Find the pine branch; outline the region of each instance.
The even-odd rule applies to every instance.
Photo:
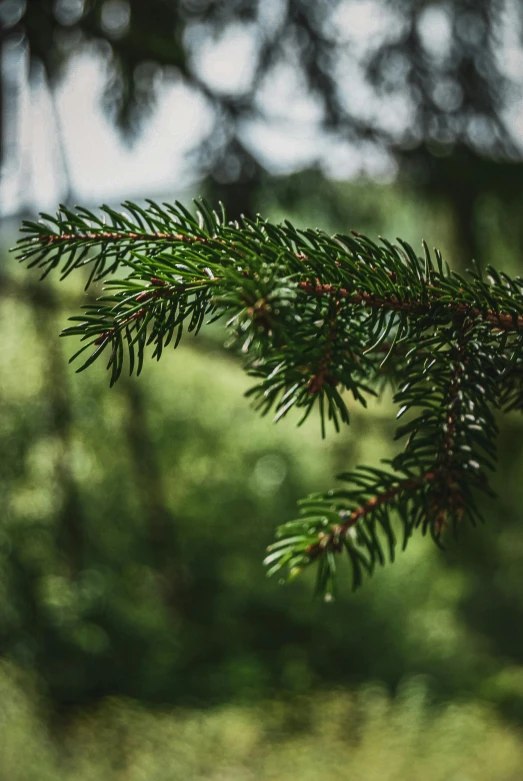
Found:
[[[355,588],[378,565],[394,557],[398,523],[404,547],[416,529],[429,534],[439,546],[448,528],[456,533],[465,517],[474,524],[481,520],[477,496],[489,492],[488,474],[496,465],[494,409],[522,409],[523,281],[489,269],[485,280],[475,271],[466,279],[451,271],[436,250],[433,256],[425,244],[420,258],[406,242],[377,244],[358,234],[331,237],[318,230],[296,230],[288,221],[278,226],[260,218],[231,223],[200,201],[194,216],[179,203],[141,207],[128,202],[122,214],[104,206],[100,216],[79,207],[75,212],[61,207],[57,216],[23,224],[24,235],[16,249],[17,257],[46,274],[59,268],[62,276],[89,266],[87,285],[104,279],[102,295],[63,332],[84,342],[72,360],[87,352],[81,371],[106,352],[112,385],[125,369],[140,374],[148,346],[158,360],[169,343],[177,346],[185,331],[197,333],[206,320],[224,319],[233,343],[240,347],[248,374],[257,381],[247,394],[262,414],[273,412],[277,421],[295,407],[301,410],[300,424],[318,407],[323,435],[330,420],[336,429],[350,422],[347,395],[365,406],[367,395],[380,393],[386,383],[393,383],[399,417],[408,417],[395,436],[406,441],[403,450],[388,463],[388,470],[362,467],[340,477],[346,486],[325,495],[314,495],[301,504],[302,518],[282,525],[266,559],[270,573],[285,570],[291,578],[312,562],[318,567],[318,593],[333,594],[338,553],[347,552]],[[126,269],[127,275],[113,276],[118,268]]]

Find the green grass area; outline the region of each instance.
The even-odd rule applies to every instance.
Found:
[[[45,703],[14,667],[4,664],[0,669],[0,696],[2,700],[2,740],[0,744],[0,778],[12,781],[98,781],[248,781],[336,781],[343,778],[360,781],[517,781],[523,761],[523,734],[501,722],[487,706],[465,701],[436,706],[430,704],[423,679],[415,678],[405,681],[393,699],[379,685],[367,685],[354,692],[335,692],[284,700],[263,701],[255,706],[227,705],[204,710],[146,708],[131,700],[109,699],[71,719],[51,733],[47,725]]]

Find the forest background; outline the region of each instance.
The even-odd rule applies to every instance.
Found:
[[[92,207],[103,201],[205,197],[224,202],[230,216],[260,214],[306,226],[403,238],[419,248],[423,237],[462,272],[473,258],[513,274],[521,273],[523,252],[523,14],[517,0],[354,1],[146,0],[2,0],[0,111],[2,246],[0,301],[0,779],[7,779],[298,779],[517,779],[523,758],[522,421],[516,413],[501,421],[500,462],[486,528],[464,531],[444,554],[420,539],[355,595],[344,582],[334,604],[314,602],[310,578],[283,587],[266,578],[260,560],[277,524],[296,515],[296,499],[331,485],[331,475],[390,455],[395,411],[387,398],[354,415],[350,430],[322,441],[317,420],[301,428],[258,418],[241,394],[249,387],[237,357],[223,348],[223,333],[215,327],[111,390],[102,366],[77,377],[66,362],[73,349],[57,338],[61,327],[86,298],[78,282],[40,282],[8,256],[20,219],[60,202]]]

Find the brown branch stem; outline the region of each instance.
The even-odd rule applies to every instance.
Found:
[[[437,303],[442,293],[434,289],[430,281],[425,286],[434,300],[429,302],[403,300],[394,295],[382,296],[359,290],[352,291],[329,284],[323,284],[317,279],[315,283],[303,281],[298,284],[299,289],[311,295],[336,295],[337,299],[345,299],[353,303],[394,311],[420,315],[430,313],[432,303]],[[209,243],[207,238],[177,233],[125,233],[117,231],[94,231],[82,233],[69,233],[41,236],[36,237],[40,243],[49,245],[79,241],[125,241],[129,240],[146,242],[163,241],[171,241],[187,243]],[[507,313],[485,310],[460,302],[449,302],[446,307],[456,316],[466,316],[486,321],[495,327],[507,331],[516,331],[523,330],[523,314],[515,317]],[[309,257],[303,253],[294,253],[299,260],[305,260]],[[387,272],[393,281],[395,277],[394,272]],[[232,244],[230,249],[237,252]],[[342,265],[338,260],[335,265]],[[220,243],[226,243],[215,238]]]
[[[158,300],[162,298],[168,298],[171,293],[176,293],[185,292],[192,289],[196,289],[211,282],[216,278],[203,281],[205,282],[195,281],[185,284],[170,285],[163,280],[153,277],[150,282],[155,286],[138,294],[134,300],[138,303],[145,303]],[[112,339],[116,332],[131,322],[141,319],[147,312],[146,307],[141,308],[119,322],[115,322],[114,326],[101,333],[94,342],[95,345],[99,345],[107,339]]]
[[[102,241],[108,242],[113,241],[127,241],[127,240],[148,242],[161,241],[176,241],[190,243],[207,243],[203,237],[193,237],[178,233],[125,233],[114,231],[105,231],[101,232],[93,231],[94,232],[76,233],[68,233],[39,236],[37,238],[39,242],[46,245],[50,245],[78,241],[87,241],[91,242]]]
[[[457,421],[460,415],[461,406],[459,393],[463,374],[467,358],[466,328],[463,322],[459,328],[450,377],[443,436],[437,459],[441,478],[441,497],[435,496],[434,501],[435,522],[437,533],[441,532],[446,524],[447,513],[453,509],[460,518],[464,502],[459,485],[456,479],[454,460],[455,442],[457,430]]]
[[[337,319],[341,302],[338,298],[335,303],[335,310],[332,314],[329,320],[329,331],[327,335],[326,346],[326,350],[320,361],[317,372],[310,379],[308,385],[308,392],[314,395],[319,392],[322,388],[325,382],[333,386],[337,385],[337,381],[329,371],[329,363],[332,357],[336,335]]]
[[[402,300],[393,295],[387,296],[379,296],[363,291],[351,291],[328,284],[313,283],[303,281],[298,284],[299,289],[311,295],[334,295],[355,304],[363,304],[367,306],[419,315],[431,313],[431,303],[438,303],[439,294],[436,290],[431,291],[434,301],[425,303],[417,301]],[[453,315],[461,318],[465,316],[485,320],[500,330],[517,331],[523,329],[523,314],[515,318],[510,314],[492,311],[493,310],[484,311],[476,307],[460,302],[449,302],[446,307]],[[426,288],[430,290],[430,285]]]
[[[403,492],[415,490],[427,482],[436,480],[440,475],[439,469],[433,469],[415,478],[409,478],[399,482],[394,486],[373,497],[350,513],[348,517],[341,523],[336,525],[328,532],[318,534],[318,542],[311,544],[307,550],[310,560],[314,559],[328,549],[338,552],[342,550],[343,539],[351,528],[355,526],[361,519],[373,511],[379,506],[390,502]]]

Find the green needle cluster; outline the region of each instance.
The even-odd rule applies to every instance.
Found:
[[[448,529],[456,531],[461,523],[482,521],[478,503],[482,493],[491,493],[487,475],[496,465],[496,424],[493,410],[523,409],[523,281],[488,268],[484,276],[476,269],[465,278],[450,270],[437,250],[432,254],[425,244],[420,258],[405,241],[376,243],[356,233],[330,236],[319,230],[298,230],[288,222],[277,225],[261,218],[231,222],[200,200],[193,214],[180,203],[160,205],[148,200],[146,209],[127,201],[122,213],[105,206],[99,212],[61,207],[56,216],[42,215],[40,222],[24,222],[15,253],[20,260],[40,269],[43,277],[56,268],[62,278],[83,267],[88,271],[87,286],[102,281],[102,295],[71,322],[63,334],[78,337],[82,345],[71,360],[81,359],[80,372],[104,355],[113,385],[124,371],[140,373],[147,351],[158,360],[167,346],[177,347],[185,331],[197,333],[204,322],[222,320],[243,357],[246,371],[256,382],[247,394],[261,414],[273,413],[277,421],[295,407],[301,410],[300,424],[317,409],[323,436],[329,422],[337,429],[350,422],[347,397],[365,406],[367,396],[379,394],[387,383],[392,384],[401,422],[395,436],[403,443],[399,454],[380,468],[362,466],[340,477],[342,487],[325,494],[315,494],[302,501],[300,518],[281,525],[265,560],[269,573],[284,572],[291,578],[313,563],[317,568],[317,592],[329,598],[334,592],[337,561],[345,552],[355,589],[377,564],[393,559],[398,540],[404,549],[416,529],[439,543]]]

